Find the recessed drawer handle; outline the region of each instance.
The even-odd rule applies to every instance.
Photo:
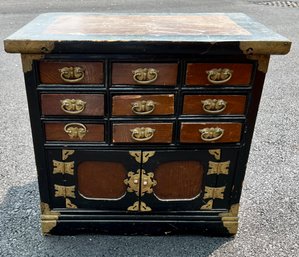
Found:
[[[149,114],[153,112],[155,108],[155,102],[151,100],[142,100],[144,101],[139,101],[131,103],[132,107],[132,112],[138,115],[145,115]]]
[[[138,83],[141,84],[149,84],[155,81],[158,77],[158,73],[159,71],[153,68],[139,68],[137,69],[132,71],[133,75],[133,80]]]
[[[65,113],[72,114],[78,114],[84,111],[86,104],[87,103],[79,99],[63,99],[65,100],[60,100],[61,104],[61,108]]]
[[[204,128],[199,130],[199,131],[201,134],[201,139],[204,141],[208,142],[215,141],[221,138],[224,134],[224,129],[222,129],[218,127],[214,128],[213,127],[211,128]]]
[[[208,74],[207,79],[213,84],[221,84],[229,81],[232,77],[233,70],[231,70],[227,68],[216,68],[205,72]]]
[[[225,110],[226,106],[227,106],[227,102],[222,99],[206,99],[201,101],[203,110],[208,113],[217,114],[215,113],[220,113]]]
[[[66,82],[73,83],[81,81],[84,77],[85,76],[85,72],[83,68],[81,67],[76,66],[74,67],[64,67],[61,69],[59,69],[60,73],[60,76],[62,80]]]
[[[79,138],[81,141],[86,134],[88,132],[86,126],[80,123],[69,123],[65,125],[64,129],[65,133],[67,133],[71,139],[75,139]]]
[[[142,127],[140,128],[138,127],[130,130],[132,134],[131,135],[132,139],[136,141],[147,141],[151,139],[154,135],[155,129],[154,129],[147,127]]]

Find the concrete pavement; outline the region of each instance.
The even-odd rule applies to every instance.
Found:
[[[281,256],[294,257],[299,255],[299,180],[298,176],[299,144],[298,126],[299,94],[298,86],[299,76],[298,68],[299,36],[299,8],[275,7],[258,5],[250,1],[185,0],[143,1],[130,0],[82,1],[39,1],[25,0],[0,1],[0,35],[1,41],[40,13],[61,11],[116,12],[243,12],[293,41],[291,52],[285,56],[273,56],[270,63],[253,140],[241,202],[239,232],[235,238],[214,238],[198,236],[161,236],[157,237],[141,236],[122,236],[90,235],[41,237],[39,225],[39,206],[37,182],[33,153],[28,111],[19,55],[6,54],[2,47],[0,51],[0,232],[0,256],[9,257],[84,256],[170,256],[174,257],[209,256],[254,256],[258,257]]]

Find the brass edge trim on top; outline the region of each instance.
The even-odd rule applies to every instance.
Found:
[[[4,41],[5,51],[9,53],[14,53],[31,54],[42,53],[47,54],[52,52],[55,46],[55,42],[53,41],[33,41],[29,40],[25,41],[21,40],[20,41],[16,40],[11,40],[7,39],[5,40]]]
[[[51,211],[49,204],[42,202],[40,203],[41,215],[41,228],[43,235],[47,235],[57,224],[57,221],[60,215],[60,213],[55,211]]]
[[[268,41],[270,42],[260,41],[246,41],[244,42],[240,42],[239,46],[243,53],[246,54],[255,54],[268,55],[275,54],[279,55],[279,54],[283,55],[288,53],[290,51],[291,43],[292,42],[284,41],[279,42],[279,41],[274,42]]]
[[[223,226],[227,229],[230,234],[234,235],[237,233],[238,227],[238,219],[239,203],[235,203],[237,204],[232,204],[229,211],[228,212],[220,213],[219,216],[220,216],[223,223]]]
[[[21,54],[21,58],[22,62],[23,72],[26,73],[32,71],[33,65],[33,61],[36,60],[40,60],[44,58],[46,56],[43,54]]]

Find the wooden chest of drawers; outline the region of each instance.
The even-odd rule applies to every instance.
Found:
[[[276,34],[242,14],[173,14],[115,15],[88,13],[54,13],[42,15],[5,40],[5,48],[7,52],[21,53],[30,113],[41,200],[41,216],[42,230],[44,234],[73,233],[89,230],[105,233],[176,233],[191,232],[221,235],[234,235],[237,231],[239,201],[258,107],[270,54],[287,54],[291,44],[288,40]]]

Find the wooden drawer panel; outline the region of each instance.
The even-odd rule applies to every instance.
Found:
[[[174,94],[162,94],[160,95],[117,95],[112,97],[112,115],[116,116],[117,115],[134,116],[157,115],[167,115],[174,114]]]
[[[229,115],[238,114],[244,114],[245,112],[246,100],[246,96],[242,95],[185,95],[184,98],[183,110],[183,114],[196,115],[221,115],[225,114]]]
[[[186,86],[195,86],[197,85],[202,86],[206,86],[215,85],[213,86],[222,85],[232,85],[245,86],[249,84],[251,80],[253,65],[251,64],[243,64],[221,63],[187,63]],[[208,78],[209,76],[208,72],[215,69],[222,69],[218,73],[215,71],[218,75],[221,74],[222,78],[219,77],[218,80],[210,74],[210,80],[215,81],[216,79],[216,83],[211,82]],[[224,69],[229,69],[230,71],[228,73],[224,74]]]
[[[178,64],[174,63],[114,63],[112,69],[112,85],[139,85],[144,86],[149,85],[170,86],[174,86],[177,84]],[[156,71],[151,71],[152,68]],[[138,70],[142,68],[144,70]]]
[[[69,123],[61,122],[52,123],[45,123],[45,128],[46,140],[51,141],[71,141],[88,142],[92,141],[97,142],[104,142],[104,124],[92,124],[67,122]]]
[[[43,115],[81,115],[100,116],[104,115],[104,94],[41,94],[41,107]]]
[[[223,123],[219,123],[187,122],[181,122],[181,129],[180,142],[185,143],[211,143],[215,142],[219,143],[234,142],[239,142],[241,137],[242,125],[241,123],[228,123],[230,122]],[[216,133],[208,140],[206,141],[202,139],[203,133],[206,135],[209,133],[209,131],[204,132],[203,129],[209,129],[212,128],[218,128],[224,131],[221,133]],[[218,138],[220,139],[213,140],[212,138]],[[221,138],[220,134],[222,134]]]
[[[141,144],[146,143],[172,143],[172,135],[173,123],[114,123],[113,126],[113,143],[139,143]],[[147,128],[155,130],[150,132],[150,130],[146,131]],[[133,139],[133,137],[138,139]]]
[[[47,61],[43,61],[39,63],[40,77],[40,82],[46,84],[103,84],[103,62],[59,62]]]

